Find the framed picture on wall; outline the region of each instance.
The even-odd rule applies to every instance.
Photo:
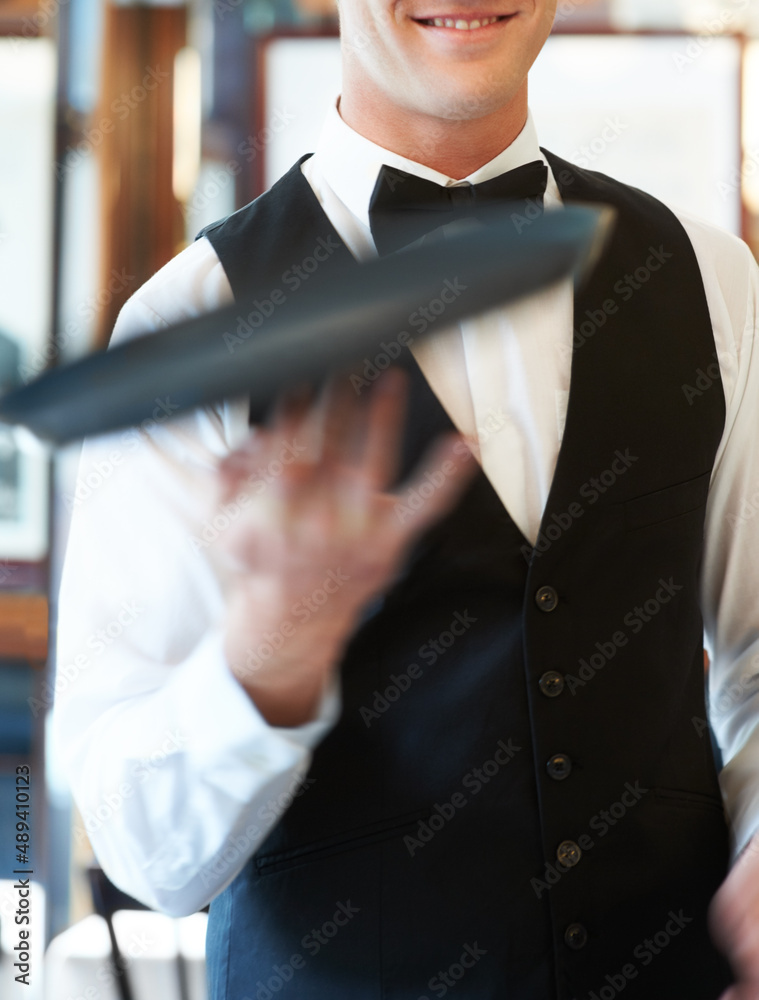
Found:
[[[50,360],[53,269],[54,195],[54,124],[56,81],[55,45],[49,38],[0,37],[0,393],[29,381],[44,370]],[[48,521],[49,461],[44,448],[13,428],[0,425],[0,561],[36,562],[45,559],[48,547]]]

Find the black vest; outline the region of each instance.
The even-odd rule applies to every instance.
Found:
[[[699,580],[707,487],[725,419],[721,383],[693,400],[682,389],[715,360],[715,346],[700,271],[687,234],[668,208],[644,193],[549,156],[563,199],[614,204],[620,217],[616,233],[595,273],[576,298],[571,387],[563,442],[535,550],[523,537],[482,472],[448,518],[428,533],[385,599],[369,610],[342,663],[343,716],[315,752],[307,783],[244,870],[211,905],[208,952],[212,1000],[430,1000],[454,991],[457,1000],[603,1000],[624,991],[625,1000],[715,999],[731,978],[707,936],[706,906],[728,870],[728,834],[705,719]],[[342,245],[314,270],[317,248],[340,242],[297,165],[268,194],[206,231],[238,296],[253,278],[261,287],[293,294],[298,273],[310,281],[350,254]],[[403,463],[408,471],[450,420],[416,366]]]

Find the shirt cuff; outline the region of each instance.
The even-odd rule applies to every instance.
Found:
[[[208,633],[190,656],[167,680],[167,694],[175,700],[178,721],[187,731],[186,752],[191,763],[194,759],[208,782],[218,782],[230,793],[230,756],[246,766],[251,778],[249,787],[240,787],[235,794],[246,800],[261,782],[275,774],[298,767],[333,726],[339,717],[341,706],[339,683],[334,679],[323,695],[316,717],[302,726],[287,728],[272,727],[263,717],[230,670],[223,651],[224,631],[216,627]]]

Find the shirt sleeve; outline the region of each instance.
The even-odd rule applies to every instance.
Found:
[[[80,835],[86,833],[104,870],[118,886],[147,905],[174,915],[190,914],[207,903],[232,880],[296,796],[307,792],[311,751],[336,720],[340,707],[337,684],[326,693],[314,722],[285,730],[268,726],[229,669],[223,653],[224,583],[212,566],[213,544],[225,525],[204,520],[216,462],[247,435],[247,401],[239,400],[170,420],[171,399],[158,398],[153,413],[139,427],[85,442],[75,486],[64,498],[73,514],[60,591],[54,736],[81,815]],[[169,263],[125,305],[114,331],[113,343],[144,334],[231,301],[231,290],[211,245],[202,239]]]
[[[687,224],[702,270],[714,328],[716,352],[726,399],[726,421],[712,476],[707,507],[702,582],[702,604],[707,648],[711,662],[708,678],[709,719],[722,754],[721,789],[732,831],[734,855],[740,853],[759,826],[759,352],[756,341],[759,319],[759,271],[748,247],[736,238],[694,222]],[[709,371],[694,374],[690,405],[697,405],[700,393],[712,391],[716,383]],[[693,720],[695,727],[707,739],[705,720]]]

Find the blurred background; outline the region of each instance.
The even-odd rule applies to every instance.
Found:
[[[327,102],[340,91],[340,70],[334,0],[0,0],[0,392],[106,344],[119,309],[130,295],[202,228],[260,194],[315,142]],[[54,695],[55,597],[68,519],[86,484],[74,485],[77,448],[68,448],[53,461],[45,451],[0,428],[0,802],[0,997],[58,1000],[203,999],[203,914],[182,922],[126,911],[93,867],[87,828],[107,817],[78,817],[45,735]],[[555,31],[532,76],[531,103],[542,144],[577,164],[635,183],[665,200],[737,233],[759,251],[759,0],[559,0]],[[16,831],[14,800],[18,767],[31,770],[29,868],[34,872],[33,973],[29,989],[14,982]]]

